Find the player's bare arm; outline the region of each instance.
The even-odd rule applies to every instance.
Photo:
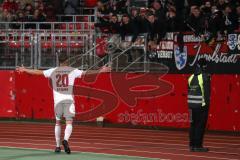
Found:
[[[43,75],[43,71],[41,70],[32,69],[28,69],[24,67],[17,67],[16,70],[20,73],[25,73],[23,72],[33,75]]]
[[[111,67],[104,66],[102,67],[98,70],[88,70],[83,72],[84,75],[89,75],[101,73],[111,72]]]

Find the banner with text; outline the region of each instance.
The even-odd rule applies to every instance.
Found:
[[[198,60],[203,58],[207,60],[208,64],[208,71],[211,73],[215,73],[219,74],[224,73],[224,74],[228,73],[232,74],[233,73],[240,73],[240,33],[236,33],[227,35],[227,37],[219,37],[214,41],[208,44],[202,37],[198,37],[192,34],[188,34],[186,33],[182,35],[181,42],[179,42],[179,34],[171,33],[172,34],[167,34],[165,39],[161,41],[156,50],[152,51],[148,54],[150,60],[159,62],[164,64],[168,66],[170,73],[192,73],[194,70]]]

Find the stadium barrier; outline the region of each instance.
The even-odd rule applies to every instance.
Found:
[[[102,103],[106,104],[106,114],[103,115],[105,121],[112,123],[162,127],[185,128],[189,127],[189,119],[187,103],[187,77],[190,75],[182,74],[168,74],[161,78],[161,79],[171,83],[174,87],[172,91],[165,95],[147,98],[136,97],[129,88],[126,87],[126,83],[133,83],[128,79],[119,79],[116,83],[112,83],[111,80],[117,80],[114,78],[121,78],[121,74],[125,77],[125,73],[116,73],[99,75],[97,79],[94,83],[88,83],[83,79],[76,79],[75,86],[80,85],[79,91],[80,90],[84,91],[82,93],[75,95],[76,109],[77,113],[76,118],[77,121],[83,121],[81,115],[87,112],[94,117],[95,112],[91,113],[91,111]],[[1,93],[0,114],[1,118],[32,119],[37,120],[41,119],[50,120],[54,120],[53,107],[53,102],[52,91],[48,79],[41,76],[33,76],[25,74],[21,74],[11,71],[0,71],[1,85]],[[239,90],[240,92],[240,76],[237,74],[222,74],[220,75],[213,75],[211,87],[212,91],[209,118],[207,126],[208,130],[215,130],[239,132],[240,130],[240,111],[239,101],[240,97]],[[137,105],[135,106],[129,104],[127,97],[122,97],[123,94],[127,95],[129,99],[137,99]],[[112,103],[112,99],[109,99],[110,94],[118,103]],[[148,74],[147,78],[152,80],[154,74]],[[112,104],[117,106],[107,106],[107,101],[111,101]],[[121,94],[120,88],[125,88]],[[104,97],[99,99],[98,95],[102,95]],[[138,76],[142,78],[143,75],[139,73]],[[99,117],[95,114],[95,118]]]

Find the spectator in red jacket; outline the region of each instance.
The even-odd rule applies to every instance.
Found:
[[[13,0],[5,0],[2,5],[4,11],[5,9],[8,10],[10,12],[16,12],[18,10],[18,6],[16,2]]]

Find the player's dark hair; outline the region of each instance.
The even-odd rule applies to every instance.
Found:
[[[63,63],[67,61],[66,60],[68,59],[68,57],[65,53],[61,53],[58,58],[59,62],[59,63]]]

